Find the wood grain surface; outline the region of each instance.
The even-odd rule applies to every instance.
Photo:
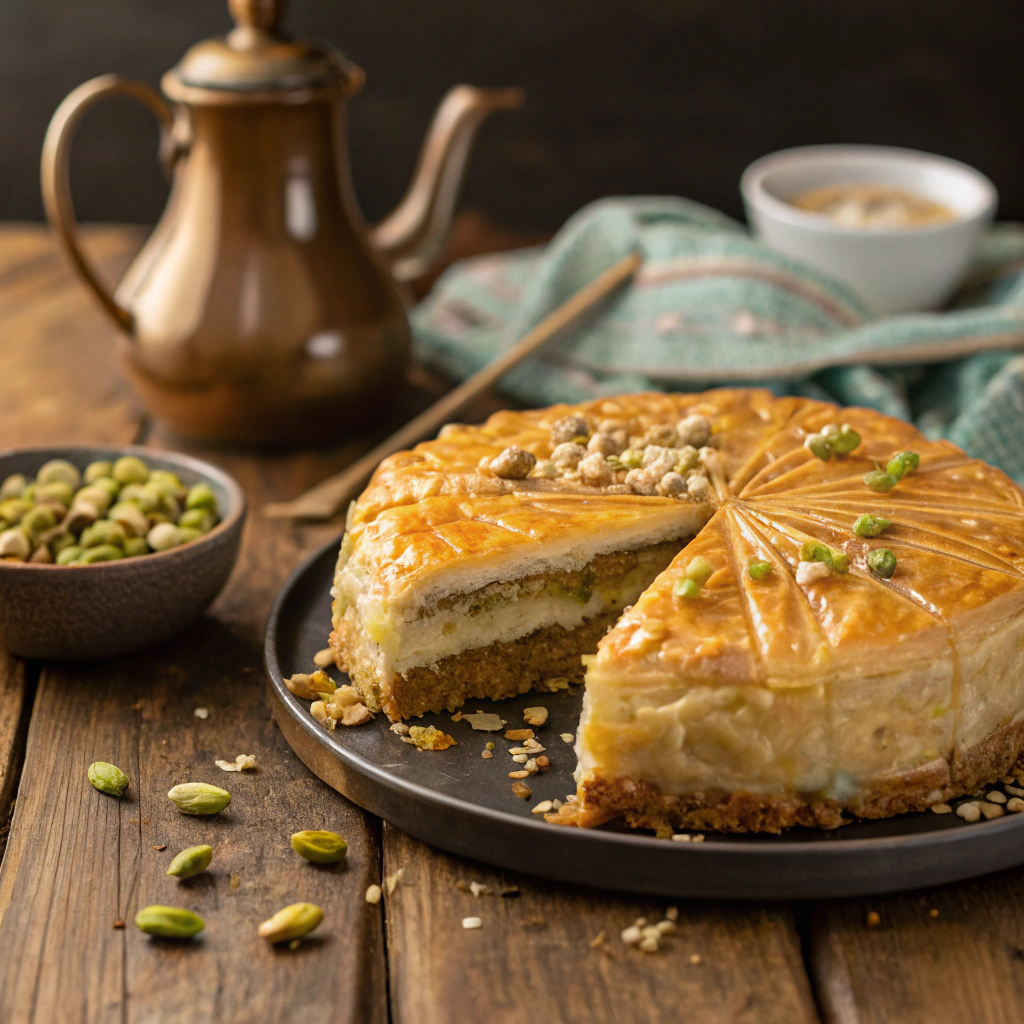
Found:
[[[384,824],[384,877],[402,876],[385,902],[391,1002],[394,1019],[409,1024],[440,1024],[445,1021],[518,1022],[528,1020],[649,1024],[671,1020],[801,1024],[817,1020],[800,953],[800,945],[789,908],[678,904],[677,931],[666,937],[657,953],[644,953],[621,942],[620,933],[642,916],[653,924],[663,919],[670,902],[616,896],[546,883],[441,853]],[[480,917],[483,927],[467,930],[461,923],[467,917]],[[470,883],[486,884],[491,893],[474,897]],[[513,886],[516,894],[498,895]]]
[[[0,858],[3,854],[8,820],[7,812],[13,796],[21,763],[25,738],[27,732],[32,693],[30,666],[0,652]]]
[[[1019,868],[974,881],[911,894],[819,905],[812,911],[809,946],[810,960],[825,1019],[836,1024],[959,1024],[970,1021],[991,1024],[1016,1024],[1024,1019],[1024,873]],[[878,914],[878,924],[867,925],[869,913]]]
[[[442,854],[369,817],[320,782],[301,765],[270,720],[261,661],[263,623],[274,594],[300,558],[340,528],[268,521],[259,514],[265,501],[289,499],[368,449],[375,437],[357,437],[331,448],[269,455],[200,451],[150,426],[118,373],[113,332],[67,275],[41,229],[0,227],[0,437],[5,445],[68,440],[135,440],[192,451],[221,465],[238,478],[252,502],[241,557],[227,588],[201,622],[179,638],[141,654],[96,665],[39,665],[0,660],[0,1024],[87,1022],[397,1022],[401,1024],[553,1021],[640,1024],[658,1021],[872,1024],[1024,1021],[1024,870],[930,892],[808,906],[678,903],[677,929],[654,954],[625,947],[619,934],[637,918],[661,919],[665,903],[544,883]],[[297,899],[315,901],[325,909],[324,925],[296,950],[270,948],[255,935],[258,923]],[[137,909],[155,901],[190,907],[207,920],[203,934],[187,945],[147,938],[130,923]],[[214,820],[184,818],[165,798],[170,785],[189,780],[214,782],[233,792],[232,806]],[[342,868],[314,868],[290,851],[291,831],[325,827],[341,832],[350,846]],[[139,242],[137,230],[108,228],[89,233],[102,265],[114,277]],[[167,864],[179,848],[208,841],[216,853],[209,873],[184,883],[165,876]],[[84,770],[96,758],[118,762],[132,783],[120,802],[91,788]],[[396,416],[412,416],[445,385],[421,373],[399,400]],[[255,753],[257,772],[226,775],[212,762]],[[365,903],[366,886],[402,872],[379,906]],[[472,895],[471,881],[518,895]],[[476,915],[483,927],[464,930],[462,920]],[[492,398],[473,413],[481,418],[495,406]],[[7,842],[4,823],[15,795]]]

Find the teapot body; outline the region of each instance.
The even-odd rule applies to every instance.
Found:
[[[341,98],[325,96],[298,106],[279,103],[175,107],[172,134],[176,149],[171,193],[164,214],[116,292],[114,301],[132,316],[131,334],[120,341],[124,366],[152,412],[182,434],[211,441],[282,444],[336,437],[379,413],[400,384],[409,360],[410,331],[401,296],[381,256],[372,249],[351,189]]]
[[[301,41],[279,30],[283,0],[228,0],[235,26],[226,36],[197,42],[162,79],[164,97],[144,83],[106,74],[85,82],[66,97],[51,119],[42,153],[41,182],[46,214],[70,264],[120,331],[123,364],[151,412],[182,434],[207,441],[275,445],[339,438],[382,412],[404,380],[410,353],[410,329],[399,284],[426,273],[443,248],[470,145],[478,127],[491,113],[520,105],[522,90],[453,86],[436,110],[409,190],[392,213],[371,229],[364,222],[353,195],[345,133],[345,100],[360,92],[364,71],[328,45]],[[80,243],[70,190],[71,142],[82,115],[108,96],[131,96],[150,110],[161,124],[161,156],[172,177],[170,196],[159,223],[113,294],[95,271]]]

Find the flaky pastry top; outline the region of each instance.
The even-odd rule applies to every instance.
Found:
[[[787,686],[854,663],[881,674],[909,657],[945,657],[966,633],[982,633],[1024,605],[1024,500],[1008,476],[943,441],[929,441],[911,425],[879,413],[797,398],[779,398],[759,389],[720,389],[698,394],[639,394],[537,410],[499,412],[480,426],[449,425],[435,439],[385,460],[349,513],[347,545],[387,596],[460,559],[508,558],[519,548],[536,550],[567,535],[594,536],[650,517],[666,524],[672,517],[696,536],[603,640],[590,672],[599,679],[604,669],[648,683],[663,676]],[[683,500],[585,485],[578,479],[503,478],[488,470],[489,463],[511,446],[546,461],[555,447],[551,426],[575,414],[637,436],[686,416],[705,416],[712,434],[702,454],[712,485],[706,494]],[[861,438],[853,452],[822,459],[805,442],[833,424],[849,425]],[[863,481],[901,450],[915,452],[920,464],[882,494]],[[845,556],[848,571],[806,572],[808,544]],[[680,584],[699,555],[713,570],[694,597],[680,596]],[[862,514],[888,520],[893,524],[877,537],[857,536],[852,525]],[[880,547],[892,552],[897,567],[888,579],[871,570],[867,556]],[[755,579],[751,562],[769,564]]]

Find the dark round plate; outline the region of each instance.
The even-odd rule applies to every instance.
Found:
[[[291,576],[274,603],[267,625],[265,656],[275,717],[294,751],[315,774],[359,805],[419,839],[459,855],[551,879],[601,888],[665,896],[725,899],[793,899],[855,896],[924,887],[963,879],[1024,863],[1024,813],[968,825],[954,815],[912,814],[886,820],[857,822],[832,832],[796,828],[780,836],[707,834],[704,843],[678,842],[611,827],[590,830],[551,825],[530,813],[536,803],[573,793],[574,751],[558,734],[576,730],[583,692],[527,695],[505,701],[471,700],[463,710],[496,712],[512,727],[523,726],[523,708],[542,704],[549,709],[549,722],[537,732],[553,764],[549,771],[526,780],[533,794],[525,801],[513,795],[507,773],[515,768],[501,733],[474,732],[466,721],[452,723],[450,715],[426,715],[420,724],[434,724],[459,742],[445,752],[421,752],[391,732],[385,715],[378,715],[370,725],[327,732],[310,716],[308,702],[298,700],[284,687],[283,676],[312,671],[314,654],[326,645],[330,624],[330,590],[338,543],[333,541],[304,562]],[[491,760],[480,757],[488,740],[497,747]]]

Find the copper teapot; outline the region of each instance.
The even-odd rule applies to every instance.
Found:
[[[81,85],[62,102],[49,126],[42,157],[42,187],[47,216],[74,268],[122,333],[121,351],[128,374],[152,413],[186,436],[214,441],[277,444],[336,437],[379,412],[401,381],[409,359],[410,332],[400,283],[424,272],[438,254],[449,227],[472,136],[487,114],[521,104],[521,90],[454,86],[437,109],[411,185],[398,207],[382,222],[368,229],[353,197],[344,127],[344,105],[364,84],[364,72],[330,47],[291,39],[279,30],[283,0],[229,0],[235,27],[226,37],[197,43],[161,81],[171,106],[150,86],[107,74]],[[69,186],[68,159],[73,133],[85,110],[111,95],[130,95],[148,107],[161,123],[160,157],[171,179],[170,199],[158,224],[112,295],[99,279],[79,245]]]

